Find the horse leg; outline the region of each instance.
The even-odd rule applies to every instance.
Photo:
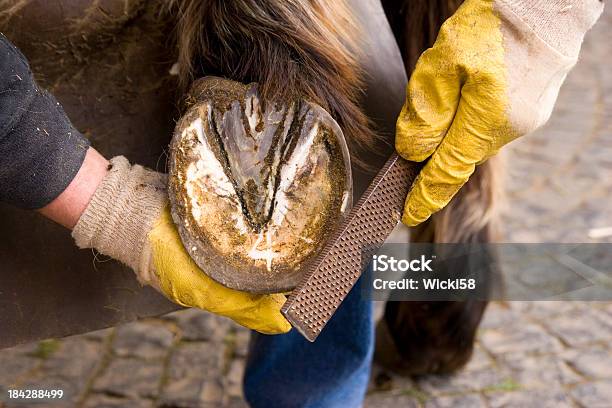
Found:
[[[480,300],[469,300],[465,301],[393,301],[387,302],[384,315],[377,327],[377,341],[375,357],[382,365],[404,375],[420,375],[434,373],[449,373],[458,370],[468,362],[472,354],[476,332],[488,302]],[[485,243],[495,241],[497,234],[498,208],[501,194],[503,166],[499,158],[494,158],[480,166],[470,180],[446,208],[433,216],[429,221],[414,229],[410,241],[422,243]],[[486,274],[493,274],[490,269]]]

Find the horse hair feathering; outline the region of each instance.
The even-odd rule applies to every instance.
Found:
[[[174,0],[173,5],[179,14],[177,27],[179,75],[184,88],[198,75],[220,75],[243,83],[259,82],[261,95],[266,99],[288,100],[302,97],[318,104],[330,112],[344,132],[354,163],[364,165],[363,154],[374,154],[381,150],[377,138],[359,105],[361,94],[361,72],[357,62],[359,29],[345,0]]]

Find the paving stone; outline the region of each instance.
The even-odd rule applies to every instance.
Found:
[[[100,343],[88,340],[82,336],[73,336],[53,343],[53,351],[47,353],[35,352],[34,355],[41,355],[39,368],[26,377],[22,378],[18,388],[23,389],[42,389],[46,390],[59,389],[63,390],[65,396],[61,399],[43,403],[50,406],[73,406],[81,397],[88,381],[94,373],[101,359],[101,354],[102,347]]]
[[[514,323],[497,329],[485,330],[480,337],[481,344],[490,352],[495,354],[504,353],[523,353],[527,352],[548,353],[559,352],[562,348],[561,343],[539,326],[518,319]]]
[[[430,400],[425,403],[425,408],[468,408],[481,407],[485,405],[485,401],[480,395],[474,394],[468,394],[470,395],[440,397]]]
[[[516,228],[516,231],[508,232],[507,237],[508,241],[516,243],[537,243],[542,241],[541,236],[539,233],[520,228]]]
[[[167,374],[166,383],[162,391],[160,399],[165,406],[173,406],[189,408],[198,407],[204,403],[211,403],[211,399],[216,401],[215,396],[219,390],[216,381],[222,381],[222,374],[224,351],[224,346],[217,343],[188,342],[181,345],[175,349],[171,357]],[[223,388],[222,384],[220,393],[223,398]]]
[[[160,359],[166,356],[168,349],[172,343],[175,335],[167,328],[161,325],[144,322],[136,322],[118,327],[115,336],[112,347],[114,352],[121,357],[136,357],[148,359]]]
[[[564,359],[573,369],[590,378],[601,379],[612,379],[612,351],[609,346],[607,347],[600,346],[598,347],[591,347],[583,349],[574,349],[570,350],[564,354]]]
[[[190,377],[174,382],[170,385],[166,389],[159,400],[158,404],[160,407],[185,408],[209,408],[226,406],[228,401],[228,397],[224,391],[224,387],[221,383],[222,379],[215,379],[211,377],[205,380],[198,380],[193,377]]]
[[[553,389],[551,390],[531,390],[508,392],[502,392],[490,393],[486,396],[488,403],[491,408],[513,407],[530,408],[554,408],[573,407],[572,401],[566,393],[560,389]]]
[[[582,381],[582,377],[577,374],[559,357],[555,355],[550,355],[536,356],[530,355],[518,354],[500,356],[499,362],[510,369],[511,375],[514,380],[524,388],[532,389],[535,388],[549,388],[554,386],[560,387]]]
[[[523,313],[527,313],[530,317],[541,323],[544,322],[553,317],[568,313],[586,310],[591,306],[589,302],[585,302],[575,301],[571,302],[555,301],[539,301],[535,302],[510,302],[515,310],[520,311]]]
[[[606,312],[603,307],[600,306],[601,302],[586,302],[591,304],[589,311],[595,320],[599,322],[601,326],[604,326],[605,330],[606,336],[612,333],[612,321]]]
[[[577,386],[572,390],[570,392],[571,396],[580,404],[585,407],[594,408],[608,408],[611,406],[612,398],[612,381],[603,381],[601,382],[587,383]]]
[[[419,400],[410,395],[398,394],[393,394],[376,393],[365,396],[364,408],[396,408],[400,407],[405,408],[416,408],[421,406]]]
[[[211,380],[205,381],[200,394],[200,398],[203,403],[213,404],[219,406],[225,400],[225,396],[223,390],[223,386],[220,379],[216,380],[212,379]]]
[[[604,310],[611,319],[612,319],[612,302],[608,302],[607,305],[608,306],[604,306]]]
[[[224,346],[211,343],[185,343],[176,348],[171,357],[168,372],[169,380],[182,378],[189,376],[205,378],[211,378],[220,376],[224,361]]]
[[[501,369],[496,369],[486,368],[488,369],[477,370],[466,372],[461,372],[455,375],[444,375],[434,376],[434,375],[423,377],[417,380],[418,386],[425,392],[434,396],[445,394],[461,394],[475,392],[490,389],[507,388],[508,384],[515,385],[508,372]]]
[[[133,359],[114,359],[110,363],[101,376],[94,381],[93,386],[94,391],[120,397],[137,398],[141,397],[148,398],[153,398],[157,396],[159,386],[163,370],[162,365],[153,361],[148,361]]]
[[[26,355],[6,352],[4,350],[0,355],[0,387],[4,387],[6,389],[10,388],[19,382],[24,376],[38,365],[40,364],[40,360],[34,358]]]
[[[567,344],[574,347],[582,346],[596,342],[610,342],[612,339],[612,328],[601,322],[596,314],[596,311],[587,310],[568,313],[549,320],[544,323],[550,331],[558,336]]]
[[[206,380],[201,377],[191,376],[178,379],[174,379],[165,386],[159,399],[159,405],[163,407],[190,408],[199,408],[202,402],[200,398],[204,383]]]
[[[153,402],[150,400],[135,398],[130,399],[113,397],[101,394],[94,394],[89,396],[86,402],[83,406],[83,408],[127,408],[125,407],[134,408],[151,408],[155,406]]]
[[[470,360],[462,370],[464,372],[478,371],[484,369],[490,368],[492,366],[493,362],[486,351],[477,343],[474,348],[473,353]]]
[[[545,302],[518,301],[505,301],[503,302],[492,302],[489,306],[487,310],[499,304],[505,308],[510,309],[516,314],[520,313],[521,314],[527,314],[531,315],[537,309],[539,309],[538,305],[541,303],[547,303]]]
[[[240,328],[235,335],[235,345],[233,350],[233,354],[237,357],[246,357],[248,352],[249,340],[250,340],[251,332],[242,328]]]
[[[493,302],[488,305],[482,321],[479,330],[483,331],[489,329],[494,329],[507,326],[508,324],[516,322],[519,317],[515,311],[508,305],[508,302],[500,303],[502,302]]]
[[[4,405],[0,405],[0,407],[5,408],[72,408],[76,405],[72,402],[68,402],[55,399],[56,400],[38,400],[34,401],[30,400],[25,401],[15,400],[9,401]]]
[[[102,358],[103,351],[103,347],[100,343],[88,340],[81,336],[75,336],[64,339],[60,342],[57,350],[44,360],[42,367],[42,375],[56,375],[76,383],[80,388],[92,376]]]
[[[245,368],[245,361],[242,359],[234,359],[231,363],[228,372],[225,377],[226,381],[226,385],[225,389],[229,397],[242,398],[242,380]]]
[[[50,399],[40,400],[35,404],[30,401],[18,400],[6,402],[6,408],[30,406],[35,407],[74,407],[81,396],[81,390],[76,382],[50,375],[45,376],[29,379],[20,384],[18,389],[27,390],[63,390],[63,397],[60,399]],[[7,394],[0,386],[0,391],[2,396]]]
[[[227,403],[226,408],[249,408],[249,405],[241,398],[233,398],[231,396]]]
[[[24,354],[31,355],[35,354],[35,353],[38,348],[39,342],[31,342],[9,348],[0,350],[0,353],[4,354],[13,355],[19,355]]]
[[[181,336],[182,340],[193,341],[218,341],[224,337],[230,324],[229,320],[198,309],[184,309],[164,316],[164,319],[172,321],[178,326],[181,332]]]

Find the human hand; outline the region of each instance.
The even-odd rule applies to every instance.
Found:
[[[575,65],[584,35],[602,12],[603,4],[597,0],[467,0],[442,27],[435,44],[420,57],[407,87],[407,99],[397,123],[396,148],[399,154],[408,160],[420,162],[429,159],[415,181],[407,197],[402,221],[409,226],[417,225],[445,206],[467,181],[477,165],[498,152],[500,148],[511,141],[536,129],[547,121],[551,113],[561,85],[570,69]]]
[[[274,334],[287,332],[291,328],[289,324],[280,313],[280,309],[286,300],[284,294],[260,295],[251,294],[228,288],[208,277],[195,263],[184,248],[170,214],[168,207],[166,207],[148,235],[149,244],[151,248],[155,276],[160,290],[167,297],[174,302],[187,307],[196,307],[220,315],[228,317],[240,324],[265,334]]]
[[[227,288],[213,280],[197,267],[184,248],[169,213],[166,189],[166,176],[139,166],[131,166],[124,157],[116,157],[110,161],[111,165],[108,172],[97,188],[92,198],[74,228],[73,235],[79,248],[93,248],[122,262],[133,269],[141,283],[151,285],[172,301],[186,307],[195,307],[228,317],[240,324],[266,334],[284,333],[290,330],[290,326],[279,311],[285,300],[284,294],[255,295]]]

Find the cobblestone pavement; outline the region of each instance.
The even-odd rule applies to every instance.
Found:
[[[185,310],[157,319],[150,319],[85,335],[24,345],[0,352],[0,388],[62,388],[67,396],[59,406],[102,407],[239,407],[245,405],[241,397],[241,381],[249,332],[225,320],[194,310]],[[412,380],[392,376],[375,367],[366,407],[532,407],[612,407],[612,304],[577,302],[510,302],[491,304],[480,330],[474,357],[465,369],[455,376],[434,376]],[[511,214],[506,215],[507,240],[519,242],[571,242],[612,241],[612,235],[601,228],[612,227],[612,84],[610,32],[612,28],[612,7],[608,8],[603,20],[589,36],[579,65],[572,73],[561,93],[558,106],[547,128],[509,147],[510,180],[509,193]]]

